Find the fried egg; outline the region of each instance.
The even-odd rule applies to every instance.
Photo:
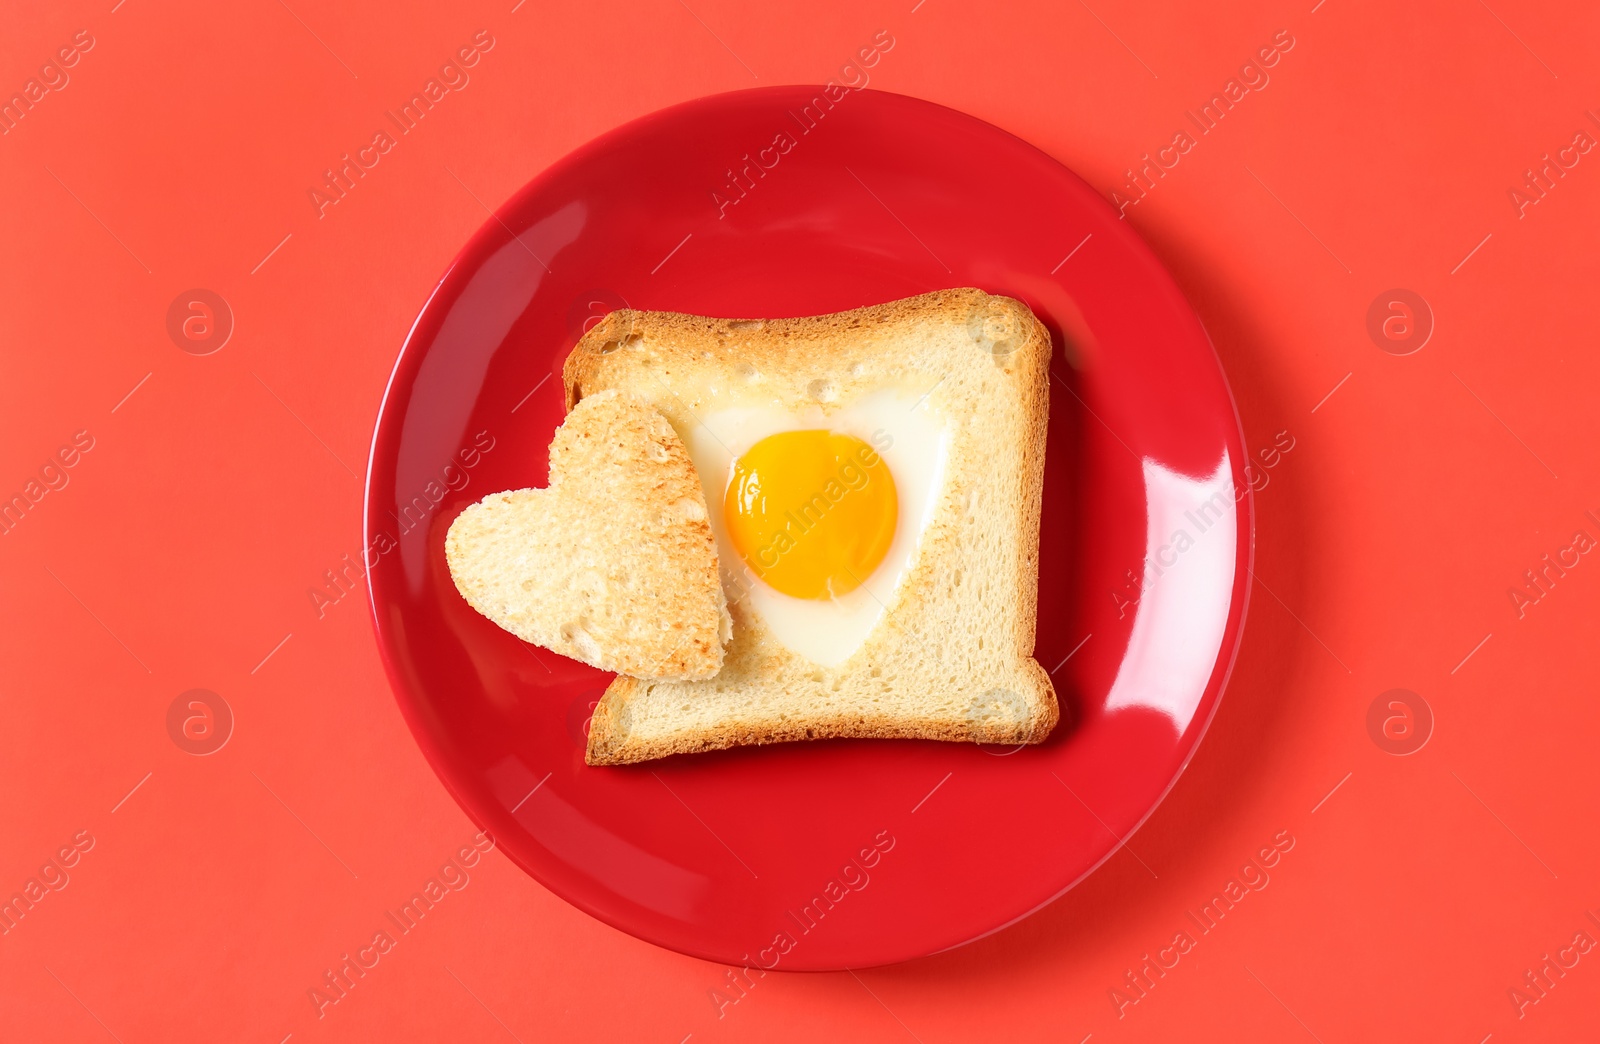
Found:
[[[768,405],[729,406],[704,414],[684,438],[703,485],[730,604],[744,601],[783,646],[826,669],[841,665],[863,644],[888,611],[915,562],[943,482],[949,441],[947,426],[925,393],[885,387],[832,410],[817,405],[798,414]]]

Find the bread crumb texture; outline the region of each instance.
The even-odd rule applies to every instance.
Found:
[[[716,675],[722,666],[729,622],[703,490],[683,443],[667,420],[645,401],[615,390],[590,396],[571,410],[551,442],[549,487],[493,493],[467,508],[453,521],[446,538],[446,558],[457,589],[474,609],[521,639],[605,670],[648,679],[705,679]]]

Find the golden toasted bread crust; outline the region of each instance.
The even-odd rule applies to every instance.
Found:
[[[590,726],[586,763],[594,766],[632,764],[678,754],[697,753],[734,747],[829,738],[894,738],[994,744],[1038,744],[1047,739],[1059,721],[1059,709],[1049,677],[1042,666],[1030,659],[1023,667],[1023,687],[1031,691],[1032,712],[1023,720],[981,721],[965,717],[921,718],[891,715],[868,717],[853,713],[831,712],[826,705],[810,708],[799,720],[773,719],[750,722],[731,720],[703,729],[681,730],[668,735],[643,737],[631,735],[623,719],[630,701],[647,691],[651,683],[619,674],[610,684],[596,708]]]

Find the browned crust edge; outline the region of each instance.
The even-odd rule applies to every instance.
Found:
[[[640,741],[627,738],[618,720],[631,700],[649,683],[623,675],[615,678],[598,703],[591,722],[584,762],[591,766],[612,766],[645,762],[676,754],[705,752],[747,745],[760,745],[830,738],[914,739],[992,744],[1039,744],[1046,740],[1060,720],[1059,706],[1047,672],[1031,658],[1020,665],[1025,685],[1033,690],[1029,698],[1038,706],[1034,717],[1017,728],[984,727],[979,723],[956,720],[915,720],[888,716],[874,720],[853,716],[830,716],[824,713],[774,726],[725,725],[710,732],[688,731],[654,740]]]

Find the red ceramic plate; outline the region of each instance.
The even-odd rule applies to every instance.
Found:
[[[467,244],[420,313],[390,381],[375,435],[365,504],[370,586],[378,638],[402,710],[427,757],[461,805],[534,878],[581,909],[635,936],[703,958],[792,969],[841,969],[904,960],[975,940],[1052,901],[1106,859],[1154,808],[1190,758],[1221,695],[1244,617],[1252,533],[1245,453],[1231,395],[1205,332],[1160,263],[1099,194],[1049,156],[988,124],[930,103],[885,93],[785,87],[734,93],[680,105],[629,124],[578,150],[520,191]],[[621,768],[587,768],[581,759],[588,715],[610,676],[521,642],[475,614],[452,588],[442,549],[449,522],[487,492],[546,484],[548,443],[564,412],[559,367],[586,325],[621,305],[735,317],[808,316],[968,285],[1026,301],[1054,334],[1036,657],[1051,671],[1065,713],[1048,743],[1018,750],[914,741],[830,741],[741,749]]]

